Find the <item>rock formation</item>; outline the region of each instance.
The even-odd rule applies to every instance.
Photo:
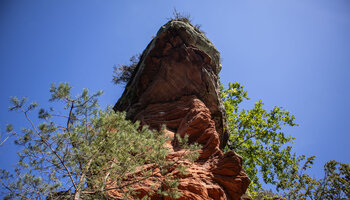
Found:
[[[218,74],[221,70],[220,55],[212,43],[195,27],[185,20],[172,20],[163,26],[144,51],[123,94],[114,107],[115,110],[126,112],[129,119],[134,121],[138,120],[142,123],[158,130],[163,124],[167,127],[165,131],[173,137],[176,133],[183,137],[188,134],[190,143],[196,142],[202,145],[199,159],[194,163],[188,163],[188,175],[179,177],[179,189],[182,194],[181,199],[239,199],[245,192],[249,184],[249,179],[242,168],[242,160],[235,152],[231,151],[224,154],[221,149],[225,146],[228,139],[228,134],[224,107],[220,97]],[[157,184],[150,180],[142,185],[133,186],[135,190],[139,192],[140,198],[150,192],[152,184]],[[169,160],[178,157],[181,150],[177,149],[174,142],[168,145],[171,150]],[[151,199],[162,199],[158,196],[152,196]],[[115,195],[112,190],[109,195]]]

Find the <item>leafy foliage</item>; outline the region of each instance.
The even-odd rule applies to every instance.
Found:
[[[64,195],[78,199],[104,199],[107,191],[114,189],[118,189],[123,192],[124,197],[136,195],[131,186],[135,183],[142,184],[148,177],[157,178],[160,172],[167,179],[159,180],[160,184],[167,185],[166,189],[161,189],[157,192],[165,196],[176,197],[180,195],[177,189],[177,180],[168,175],[172,170],[179,169],[186,171],[179,161],[170,161],[166,159],[169,150],[164,145],[169,138],[160,132],[150,130],[146,127],[140,127],[139,122],[133,123],[125,119],[125,113],[115,112],[109,107],[105,110],[98,109],[97,97],[103,93],[101,91],[91,95],[86,88],[74,99],[70,93],[71,87],[66,83],[62,83],[57,87],[53,84],[50,89],[51,95],[50,101],[63,102],[63,110],[56,111],[52,108],[49,110],[39,109],[39,125],[35,125],[30,116],[30,112],[38,106],[35,102],[27,105],[25,97],[20,100],[16,98],[11,99],[12,105],[9,110],[22,112],[29,123],[29,128],[22,128],[22,133],[15,133],[18,137],[16,144],[21,146],[22,150],[18,152],[19,160],[14,175],[2,169],[0,175],[1,186],[6,194],[6,199],[55,199]],[[187,145],[186,139],[179,139],[183,141],[183,147],[189,149],[182,159],[196,159],[198,145]],[[150,167],[139,168],[145,165]]]
[[[277,188],[283,188],[286,177],[285,170],[298,164],[295,158],[291,151],[292,147],[287,145],[292,143],[294,139],[285,135],[281,130],[284,125],[297,126],[294,121],[295,117],[287,111],[279,107],[275,107],[270,111],[263,110],[263,104],[260,99],[251,110],[240,109],[239,104],[245,99],[249,99],[247,93],[239,83],[229,83],[228,89],[222,91],[222,96],[227,115],[227,119],[229,127],[230,135],[227,147],[227,150],[234,150],[244,158],[244,168],[252,181],[250,187],[257,191],[261,186],[258,176],[259,171],[265,183],[271,183],[277,185]]]
[[[283,196],[289,199],[335,199],[350,198],[350,166],[333,160],[326,163],[324,169],[325,173],[324,178],[317,180],[306,173],[307,169],[312,167],[315,157],[313,156],[307,158],[303,155],[298,157],[292,153],[292,143],[295,139],[285,135],[282,131],[282,128],[287,125],[292,127],[298,125],[294,122],[295,118],[289,112],[279,107],[274,107],[270,112],[262,108],[263,104],[260,99],[251,110],[240,109],[239,105],[246,99],[249,99],[243,86],[237,83],[229,83],[229,87],[225,90],[221,84],[221,93],[227,115],[227,119],[229,127],[230,135],[226,150],[234,150],[243,157],[245,170],[252,181],[249,190],[254,199],[280,199],[279,195],[275,194],[271,191],[262,190],[259,176],[262,177],[263,181],[275,185],[277,190],[282,189],[284,192]],[[302,161],[304,164],[300,167]]]
[[[300,169],[286,172],[289,176],[287,185],[285,193],[285,197],[292,200],[303,199],[331,199],[329,200],[338,199],[350,199],[350,164],[345,164],[332,160],[328,162],[324,165],[324,177],[318,180],[308,175],[305,171],[312,166],[315,156],[311,157],[307,158],[303,165]],[[299,159],[304,160],[304,155]]]
[[[282,198],[277,194],[276,194],[271,190],[269,190],[259,189],[256,193],[254,197],[254,200],[281,200],[284,198]]]

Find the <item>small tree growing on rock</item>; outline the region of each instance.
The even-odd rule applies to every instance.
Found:
[[[117,84],[116,85],[124,83],[128,83],[131,78],[136,67],[140,59],[141,54],[138,54],[133,56],[129,59],[130,63],[131,64],[125,65],[119,65],[118,67],[116,66],[113,67],[113,83]]]

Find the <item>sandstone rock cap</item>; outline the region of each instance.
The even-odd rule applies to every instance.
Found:
[[[137,120],[135,117],[150,104],[169,103],[179,100],[181,97],[194,95],[203,102],[210,111],[211,117],[214,121],[216,130],[220,138],[220,147],[222,148],[226,145],[228,137],[227,127],[224,107],[220,95],[218,79],[218,74],[221,70],[220,55],[218,51],[205,35],[194,26],[185,20],[172,20],[160,28],[156,36],[147,47],[142,54],[139,62],[130,80],[127,84],[123,94],[115,105],[113,110],[123,111],[127,111],[127,118],[133,120]],[[172,131],[177,131],[175,126]]]

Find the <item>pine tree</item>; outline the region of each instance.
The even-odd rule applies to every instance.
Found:
[[[50,89],[51,95],[50,101],[63,103],[63,109],[39,109],[39,120],[31,120],[30,114],[39,106],[35,102],[28,104],[26,98],[19,99],[15,97],[11,99],[12,105],[9,110],[22,112],[29,125],[29,128],[23,128],[21,133],[14,130],[12,126],[8,126],[8,132],[14,132],[17,137],[16,144],[23,148],[18,152],[19,160],[13,174],[1,169],[0,178],[3,193],[5,193],[5,199],[107,199],[107,191],[114,190],[123,191],[123,197],[136,195],[131,186],[135,183],[141,183],[148,178],[161,174],[167,178],[159,181],[170,186],[165,190],[157,191],[164,196],[179,197],[181,193],[177,192],[177,180],[167,175],[174,166],[175,162],[166,159],[169,150],[164,144],[169,138],[160,131],[151,130],[146,127],[141,127],[138,122],[133,123],[125,119],[125,113],[115,112],[109,107],[103,111],[98,105],[98,97],[103,93],[100,91],[90,96],[87,88],[74,99],[70,93],[72,87],[66,83],[62,83],[57,87],[53,84]],[[184,148],[189,149],[183,159],[195,160],[198,155],[196,149],[200,148],[196,145],[187,145],[185,138],[182,142]],[[176,168],[183,171],[183,166],[177,163]],[[139,168],[145,165],[151,166],[146,168]],[[39,125],[35,125],[36,121],[40,121]],[[155,169],[163,169],[160,173]],[[140,174],[144,176],[140,179]]]

